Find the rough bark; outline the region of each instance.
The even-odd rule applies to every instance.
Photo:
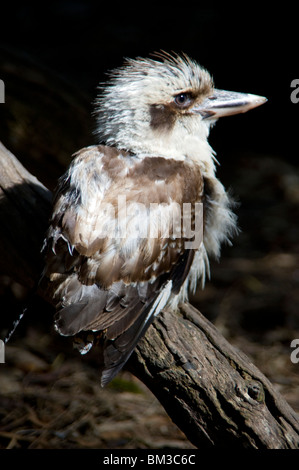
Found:
[[[299,422],[296,414],[263,374],[254,366],[245,354],[233,347],[201,313],[189,304],[183,304],[180,309],[180,316],[166,311],[162,313],[142,341],[138,345],[131,364],[131,370],[137,376],[150,388],[171,417],[193,444],[202,449],[212,446],[227,448],[245,448],[264,449],[299,448]]]
[[[217,330],[202,314],[189,304],[183,304],[178,315],[166,310],[160,314],[138,345],[128,364],[129,369],[148,386],[160,401],[169,415],[194,445],[201,449],[211,447],[269,449],[299,448],[299,420],[297,415],[261,372],[256,368],[244,354],[229,344]],[[38,278],[41,268],[40,249],[49,218],[51,194],[36,178],[32,176],[4,146],[0,143],[0,273],[8,275],[27,286],[32,287]]]

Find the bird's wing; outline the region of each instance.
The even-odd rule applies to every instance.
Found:
[[[127,360],[138,341],[155,317],[165,305],[173,292],[178,293],[188,274],[195,250],[185,249],[183,236],[174,236],[174,231],[181,227],[181,206],[189,198],[198,200],[200,190],[194,190],[194,174],[183,166],[160,158],[140,159],[104,146],[85,148],[77,154],[67,174],[61,179],[55,199],[52,219],[45,243],[46,263],[41,285],[56,307],[55,325],[60,334],[73,336],[85,331],[102,332],[103,352],[103,367],[102,384],[109,382]]]

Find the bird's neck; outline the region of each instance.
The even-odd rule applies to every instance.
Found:
[[[181,161],[199,166],[202,173],[203,177],[215,177],[215,161],[216,163],[215,153],[206,139],[201,136],[188,135],[182,136],[173,134],[168,136],[163,135],[158,138],[155,136],[149,136],[141,140],[137,139],[135,142],[131,140],[130,145],[123,145],[123,147],[139,158],[152,157],[163,157],[163,158]]]

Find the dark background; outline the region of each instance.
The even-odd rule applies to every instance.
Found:
[[[0,104],[0,139],[28,168],[52,190],[76,149],[96,143],[92,113],[98,83],[106,80],[106,71],[122,64],[124,57],[146,56],[157,50],[185,52],[210,71],[218,88],[259,94],[269,98],[265,105],[246,114],[220,120],[211,132],[210,141],[220,163],[217,174],[239,203],[237,210],[241,230],[232,247],[224,247],[220,263],[212,261],[212,277],[204,291],[198,290],[192,301],[223,333],[232,343],[242,348],[281,391],[295,409],[299,410],[299,366],[290,362],[290,340],[299,337],[298,301],[299,297],[299,176],[297,143],[299,106],[291,102],[291,80],[298,78],[298,13],[293,5],[251,3],[233,4],[220,2],[115,3],[71,1],[44,3],[11,1],[1,8],[0,49],[0,77],[6,85],[6,104]],[[95,369],[77,356],[50,332],[51,316],[44,305],[37,313],[25,321],[13,344],[7,349],[9,373],[2,375],[2,412],[8,424],[0,436],[1,447],[145,447],[170,445],[189,446],[174,429],[152,398],[132,376],[122,375],[142,389],[142,399],[132,392],[131,408],[117,408],[130,399],[121,388],[98,392]],[[7,318],[18,311],[27,294],[25,290],[1,272],[1,334],[7,325]],[[132,423],[143,407],[154,407],[153,415],[144,415],[143,425],[149,429],[146,437],[138,427],[108,433],[101,428],[100,437],[93,431],[109,418],[114,430],[127,419]],[[86,415],[85,402],[93,403],[99,414],[95,422],[82,419]],[[50,410],[53,415],[65,411],[67,420],[52,425],[44,410]],[[74,431],[67,422],[75,417],[85,425]],[[82,397],[77,407],[65,397],[77,395],[79,389]],[[14,438],[16,429],[27,430],[28,439]],[[56,406],[44,396],[44,392],[56,397]],[[38,392],[43,396],[38,402],[31,397]],[[31,355],[24,366],[24,350]],[[94,380],[88,389],[81,384]],[[155,421],[150,430],[150,419]]]
[[[196,2],[190,4],[160,3],[129,4],[111,5],[107,2],[75,1],[55,1],[38,6],[36,2],[20,2],[10,1],[2,8],[0,38],[1,44],[35,61],[37,66],[46,66],[52,71],[68,80],[92,100],[95,96],[95,90],[99,81],[105,80],[105,71],[121,64],[124,57],[146,56],[150,53],[162,49],[168,51],[185,52],[198,61],[213,74],[217,88],[245,91],[268,96],[269,102],[266,107],[243,119],[235,118],[218,126],[217,139],[220,151],[240,146],[270,152],[283,153],[285,158],[296,160],[295,123],[291,120],[299,113],[290,101],[290,84],[297,72],[297,12],[294,6],[279,6],[265,7],[263,3],[245,3],[238,7],[227,2],[221,7],[215,2]]]

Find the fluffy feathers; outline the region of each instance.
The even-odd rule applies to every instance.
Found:
[[[163,53],[152,59],[127,60],[124,66],[111,73],[109,82],[102,87],[96,105],[97,133],[102,145],[88,147],[77,152],[66,174],[60,179],[53,205],[53,212],[44,247],[46,263],[40,285],[56,308],[55,327],[60,334],[74,337],[75,345],[84,355],[95,343],[99,347],[101,362],[101,384],[107,384],[124,365],[140,339],[154,319],[164,307],[175,308],[179,301],[187,299],[188,286],[195,290],[198,279],[204,284],[205,276],[209,273],[208,256],[219,256],[221,243],[229,240],[236,230],[236,219],[231,210],[231,202],[222,185],[215,176],[215,156],[207,140],[212,120],[206,117],[217,113],[217,107],[213,101],[213,112],[209,113],[205,103],[213,100],[214,89],[212,80],[208,72],[186,56],[172,56]],[[184,209],[187,205],[190,228],[184,232]],[[202,210],[198,216],[196,208],[200,206]]]

